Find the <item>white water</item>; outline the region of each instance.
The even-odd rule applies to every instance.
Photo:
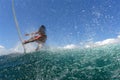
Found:
[[[92,41],[84,43],[82,43],[82,46],[80,42],[78,45],[73,44],[69,44],[61,47],[59,46],[56,48],[64,49],[68,49],[81,48],[81,45],[83,49],[84,48],[97,47],[111,44],[119,44],[120,42],[120,35],[119,35],[115,38],[111,38],[101,41],[94,42]],[[3,55],[7,55],[13,53],[23,53],[23,48],[21,43],[19,42],[17,42],[15,46],[13,48],[7,49],[6,50],[5,46],[0,45],[0,56]],[[35,43],[28,43],[30,44],[26,44],[25,47],[27,51],[27,52],[31,52],[35,51],[37,44]],[[50,48],[51,49],[53,49],[51,45]]]

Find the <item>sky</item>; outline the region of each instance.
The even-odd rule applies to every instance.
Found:
[[[77,45],[81,43],[82,42],[87,42],[91,41],[95,42],[100,41],[104,41],[112,38],[116,39],[117,37],[120,33],[120,0],[14,0],[14,6],[16,14],[17,19],[19,24],[19,26],[23,39],[29,39],[24,36],[25,33],[29,33],[33,31],[37,31],[37,30],[41,24],[45,25],[47,29],[47,34],[48,38],[47,40],[47,44],[51,46],[62,46],[70,44],[74,44]],[[14,20],[12,10],[12,0],[0,0],[0,48],[4,48],[9,49],[15,46],[19,41],[19,40]]]

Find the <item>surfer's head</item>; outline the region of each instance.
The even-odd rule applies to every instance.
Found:
[[[39,32],[43,34],[45,34],[46,30],[46,27],[43,25],[41,25],[38,31]]]

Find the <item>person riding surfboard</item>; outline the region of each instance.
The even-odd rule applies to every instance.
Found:
[[[38,44],[37,49],[36,47],[36,51],[40,49],[38,48],[42,48],[44,45],[47,39],[46,31],[46,27],[43,25],[41,25],[37,32],[34,32],[30,34],[25,34],[25,36],[33,35],[35,35],[28,40],[26,40],[22,43],[25,44],[33,42],[37,42]]]

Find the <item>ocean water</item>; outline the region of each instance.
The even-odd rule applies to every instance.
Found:
[[[109,45],[105,46],[90,48],[85,48],[67,49],[60,49],[44,50],[36,52],[24,54],[12,54],[0,57],[0,80],[120,80],[120,45]]]

